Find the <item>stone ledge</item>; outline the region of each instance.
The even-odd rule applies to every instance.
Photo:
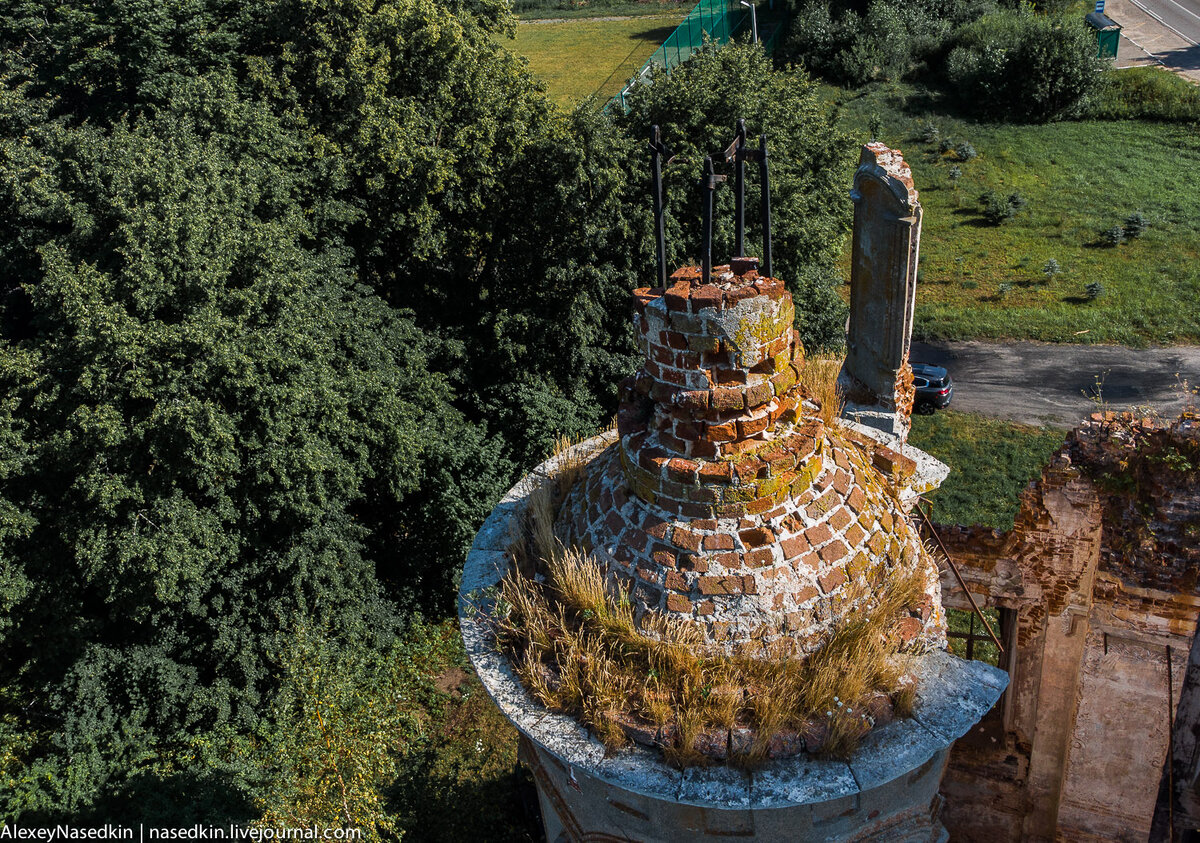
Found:
[[[504,656],[496,649],[487,619],[493,603],[490,590],[498,584],[507,570],[505,553],[497,545],[508,535],[509,523],[523,511],[523,502],[566,454],[542,464],[508,492],[484,524],[465,562],[459,598],[459,618],[466,651],[489,696],[512,723],[535,743],[569,769],[576,768],[619,787],[650,798],[724,809],[778,808],[817,804],[857,795],[889,783],[921,766],[967,731],[995,704],[1009,681],[1004,672],[980,662],[966,662],[938,649],[916,658],[913,671],[919,682],[913,717],[871,730],[850,762],[804,757],[769,763],[749,773],[722,766],[676,770],[665,763],[658,752],[637,748],[611,753],[572,717],[551,713],[530,697]],[[579,444],[575,449],[587,455],[616,441],[612,431]]]

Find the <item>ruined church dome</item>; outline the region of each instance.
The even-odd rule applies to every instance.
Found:
[[[899,499],[899,488],[913,464],[899,453],[840,424],[826,426],[801,382],[805,353],[793,327],[794,305],[781,280],[760,275],[752,258],[713,268],[711,283],[703,284],[697,266],[674,272],[667,288],[644,288],[634,291],[635,322],[644,361],[637,374],[622,384],[617,442],[588,464],[585,477],[570,492],[559,515],[558,533],[590,551],[629,595],[639,616],[652,609],[697,625],[707,641],[746,655],[812,652],[863,594],[882,587],[893,570],[919,568],[926,587],[897,628],[903,642],[944,647],[945,626],[936,567]]]

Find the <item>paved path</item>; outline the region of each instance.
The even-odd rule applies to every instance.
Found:
[[[1194,81],[1200,81],[1200,0],[1107,0],[1105,13],[1122,27],[1122,36],[1118,48],[1117,67],[1126,67],[1147,64],[1160,64]]]
[[[1072,426],[1099,408],[1087,395],[1095,395],[1096,378],[1103,378],[1101,396],[1111,409],[1122,410],[1135,406],[1149,406],[1165,416],[1177,415],[1185,402],[1176,375],[1186,379],[1193,389],[1200,387],[1200,347],[1189,346],[1135,349],[1118,346],[1041,344],[1031,342],[993,343],[973,341],[950,343],[912,343],[911,360],[946,366],[956,383],[952,408],[1026,423]]]

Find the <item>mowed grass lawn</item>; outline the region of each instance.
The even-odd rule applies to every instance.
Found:
[[[1063,122],[1046,125],[981,124],[941,114],[936,102],[908,86],[869,89],[864,95],[839,91],[829,96],[842,102],[842,125],[863,140],[873,119],[881,125],[880,139],[905,153],[924,209],[915,333],[925,339],[1018,338],[1058,342],[1097,342],[1135,345],[1200,342],[1200,134],[1190,127],[1144,122]],[[1029,204],[1013,218],[997,227],[983,220],[979,196],[988,188],[1004,195],[1018,190]],[[1121,224],[1134,212],[1143,213],[1151,226],[1141,237],[1112,249],[1101,244],[1101,232]],[[920,140],[923,123],[937,125],[943,138],[971,143],[979,155],[968,162]],[[1062,272],[1048,281],[1042,269],[1050,258],[1059,262]],[[1085,286],[1096,281],[1104,290],[1098,298],[1088,299]],[[955,165],[962,170],[956,189],[949,175]]]
[[[557,23],[519,22],[515,39],[503,41],[508,48],[528,59],[531,72],[546,85],[551,98],[563,107],[571,108],[589,96],[596,95],[599,106],[619,92],[628,79],[636,72],[682,20],[682,13],[676,14],[634,17],[616,20],[575,20]]]
[[[934,505],[933,516],[935,522],[946,524],[980,524],[1005,530],[1011,529],[1019,507],[1019,495],[1029,482],[1039,477],[1044,466],[1065,441],[1066,431],[1053,428],[1029,426],[956,411],[943,411],[930,416],[914,416],[909,442],[950,465],[951,472],[944,484],[929,496]]]

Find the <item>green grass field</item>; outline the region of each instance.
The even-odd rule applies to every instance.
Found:
[[[503,42],[508,48],[528,59],[531,72],[546,85],[551,98],[568,109],[590,96],[596,96],[600,106],[615,95],[667,37],[682,18],[683,13],[647,16],[615,20],[578,20],[559,23],[519,23],[515,40]]]
[[[841,102],[843,125],[864,141],[873,119],[881,126],[880,139],[902,150],[913,171],[924,211],[915,334],[924,339],[1017,338],[1059,342],[1095,342],[1133,344],[1200,342],[1200,171],[1192,164],[1200,158],[1200,136],[1186,126],[1135,121],[1065,122],[1046,125],[981,124],[946,116],[931,97],[908,86],[876,87],[860,92],[826,91],[832,100]],[[994,227],[982,218],[979,195],[988,188],[1005,195],[1018,190],[1028,201],[1027,207],[1006,223]],[[1151,226],[1141,237],[1112,249],[1101,244],[1100,235],[1137,211],[1145,215]],[[928,121],[940,128],[941,138],[972,143],[979,156],[966,162],[920,139],[920,127]],[[1049,282],[1041,270],[1049,259],[1057,260],[1063,270]],[[1089,300],[1084,288],[1095,281],[1104,288],[1101,296]],[[956,189],[949,175],[954,165],[963,172]]]
[[[947,524],[980,524],[1005,530],[1011,529],[1018,509],[1020,493],[1031,480],[1037,478],[1050,457],[1064,442],[1065,430],[1034,427],[954,411],[944,411],[928,416],[914,416],[909,442],[933,455],[951,467],[951,474],[941,488],[929,496],[934,506],[933,517],[936,522]]]

